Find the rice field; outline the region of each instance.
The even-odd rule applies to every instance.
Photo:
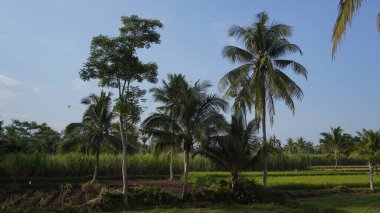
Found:
[[[328,189],[340,186],[345,186],[351,188],[369,188],[369,175],[366,173],[335,171],[275,171],[268,173],[268,186],[273,189],[292,190],[305,190]],[[219,179],[229,179],[231,175],[227,172],[192,172],[189,177],[191,182],[196,184],[203,181],[210,182],[215,182]],[[243,172],[239,175],[255,180],[258,184],[262,184],[262,172]],[[380,175],[375,175],[374,180],[375,186],[380,186]]]

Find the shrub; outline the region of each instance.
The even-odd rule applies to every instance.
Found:
[[[263,199],[265,191],[263,190],[262,186],[258,185],[254,179],[249,179],[243,176],[238,179],[238,184],[237,189],[234,195],[234,198],[236,202],[243,204],[251,204],[261,202]]]
[[[93,183],[87,182],[83,184],[82,183],[81,189],[85,194],[85,200],[88,201],[94,198],[99,194],[103,187],[103,185],[98,183]]]
[[[134,190],[136,194],[136,200],[142,200],[144,205],[147,206],[152,206],[161,204],[161,190],[159,186],[150,186],[142,185],[138,185],[134,187]]]
[[[123,205],[123,195],[121,191],[117,190],[111,190],[105,187],[103,187],[100,192],[98,197],[99,199],[96,205],[96,207],[98,210],[105,211],[109,211],[115,209],[115,207],[120,206],[122,203]]]

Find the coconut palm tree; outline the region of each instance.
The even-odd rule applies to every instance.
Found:
[[[373,185],[373,174],[374,170],[376,167],[376,162],[378,162],[380,158],[380,132],[378,131],[368,130],[364,129],[361,132],[357,132],[358,136],[357,138],[358,142],[357,147],[353,154],[367,155],[369,168],[370,182],[370,188],[372,192],[374,190]]]
[[[232,191],[236,193],[239,172],[246,168],[250,164],[257,161],[261,153],[260,147],[255,146],[259,139],[256,137],[257,129],[257,122],[252,121],[246,124],[242,115],[233,115],[231,121],[231,123],[226,131],[227,134],[221,135],[211,136],[208,143],[203,144],[198,151],[193,154],[193,156],[198,155],[198,154],[208,158],[218,164],[227,169],[231,172],[231,181]]]
[[[244,27],[236,25],[232,26],[229,31],[230,36],[242,42],[243,47],[233,46],[225,46],[222,52],[223,57],[227,58],[232,62],[241,64],[238,67],[230,71],[220,79],[219,88],[226,91],[224,97],[231,97],[235,99],[234,109],[237,110],[249,111],[254,105],[255,111],[255,117],[258,122],[261,122],[263,147],[264,147],[264,160],[263,187],[267,186],[268,157],[266,153],[267,146],[266,129],[266,119],[268,114],[272,125],[275,113],[274,101],[278,100],[283,101],[294,112],[295,108],[293,98],[302,99],[303,93],[300,87],[284,73],[284,69],[289,68],[295,72],[307,78],[307,70],[300,64],[296,61],[282,58],[289,53],[302,53],[301,49],[295,44],[291,43],[287,40],[291,35],[292,31],[291,27],[283,24],[269,23],[269,18],[266,12],[257,13],[257,22]]]
[[[351,25],[353,16],[355,15],[360,8],[362,4],[363,0],[340,0],[339,5],[339,13],[334,26],[333,31],[332,40],[333,44],[332,51],[332,57],[334,58],[336,54],[337,50],[338,47],[343,37],[346,33],[347,27]],[[377,28],[380,33],[380,11],[377,16]]]
[[[271,147],[278,150],[278,151],[282,151],[283,149],[281,145],[281,141],[278,139],[277,138],[275,135],[272,135],[270,138],[269,136],[268,145]]]
[[[110,132],[113,115],[111,108],[111,93],[106,94],[103,90],[99,96],[94,94],[90,94],[89,96],[82,99],[80,103],[87,105],[87,109],[84,113],[83,118],[81,123],[71,123],[66,127],[66,131],[68,134],[72,133],[76,133],[74,137],[72,137],[62,145],[62,149],[66,150],[76,144],[84,143],[88,143],[94,151],[96,156],[93,178],[91,182],[93,184],[96,180],[98,171],[99,163],[99,156],[101,145],[105,142],[112,144],[116,146],[119,144],[119,140],[116,137],[112,136]]]
[[[345,151],[344,150],[348,148],[349,137],[350,137],[348,134],[344,133],[343,129],[340,127],[335,128],[331,127],[331,131],[329,132],[325,132],[321,133],[322,139],[320,139],[320,143],[323,148],[334,154],[335,163],[335,167],[334,170],[336,170],[338,166],[338,158],[341,153]]]
[[[287,141],[287,143],[284,148],[285,149],[287,153],[291,155],[296,153],[298,152],[298,148],[296,143],[292,138],[288,138]]]
[[[296,141],[296,144],[298,153],[305,153],[307,148],[307,142],[303,137],[299,137]]]
[[[159,132],[168,132],[174,134],[184,151],[184,182],[182,194],[182,199],[186,199],[188,186],[189,162],[189,154],[195,144],[207,139],[207,135],[217,131],[222,125],[226,125],[223,117],[219,112],[220,109],[225,110],[228,104],[222,99],[214,95],[207,94],[207,90],[211,85],[207,82],[203,82],[197,81],[193,86],[188,83],[183,75],[168,74],[168,83],[163,79],[163,86],[159,88],[153,88],[151,91],[155,100],[163,104],[163,105],[157,108],[159,112],[151,114],[142,124],[142,128]]]

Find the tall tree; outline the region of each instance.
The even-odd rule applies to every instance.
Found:
[[[234,108],[236,110],[240,108],[244,111],[250,110],[254,105],[256,121],[260,121],[263,135],[262,139],[264,150],[264,160],[263,185],[265,189],[267,185],[268,156],[267,151],[266,120],[268,113],[272,126],[275,113],[274,101],[279,100],[284,101],[287,106],[294,112],[294,105],[293,98],[302,99],[303,93],[300,87],[284,73],[283,69],[290,68],[297,74],[299,74],[307,78],[307,71],[302,65],[295,61],[281,58],[289,53],[302,53],[299,47],[287,40],[291,36],[292,28],[287,25],[274,23],[270,24],[267,13],[262,12],[256,15],[258,21],[245,27],[236,25],[232,26],[229,31],[230,36],[242,42],[244,47],[232,46],[225,46],[222,52],[223,57],[227,58],[232,62],[236,62],[241,64],[236,68],[228,72],[220,81],[219,87],[223,90],[227,88],[225,93],[225,97],[233,97],[235,100]]]
[[[335,170],[337,169],[338,165],[338,158],[341,153],[346,149],[348,144],[349,136],[348,134],[344,133],[343,129],[340,127],[335,128],[331,127],[331,131],[329,132],[325,132],[321,133],[322,139],[320,139],[320,143],[323,148],[328,150],[329,152],[334,154],[335,164]]]
[[[112,135],[110,131],[111,129],[111,123],[113,118],[113,114],[111,108],[111,93],[106,94],[103,90],[99,96],[92,94],[87,97],[83,98],[81,102],[89,107],[87,109],[84,113],[83,118],[81,123],[73,123],[69,124],[66,128],[66,132],[70,133],[77,132],[76,137],[73,137],[66,141],[62,145],[62,150],[66,150],[74,146],[84,142],[88,143],[95,152],[95,164],[93,178],[91,184],[95,182],[97,177],[99,165],[99,157],[101,145],[102,143],[107,142],[116,146],[119,141],[114,137]]]
[[[194,145],[207,139],[207,135],[218,130],[221,125],[225,125],[225,121],[223,117],[219,112],[220,109],[225,110],[227,103],[223,100],[215,95],[211,95],[207,94],[207,90],[211,85],[207,82],[203,82],[197,81],[193,86],[188,83],[183,75],[169,74],[167,83],[164,79],[162,88],[153,88],[152,90],[154,99],[164,105],[157,108],[160,111],[151,115],[142,123],[142,128],[153,130],[157,133],[159,132],[163,134],[167,133],[174,134],[178,141],[182,145],[184,152],[184,183],[182,193],[182,198],[184,201],[187,197],[188,187],[189,161],[189,155]]]
[[[358,143],[355,152],[354,150],[354,154],[367,155],[369,168],[370,182],[370,190],[372,191],[374,190],[373,183],[373,177],[374,169],[376,165],[376,162],[379,162],[380,158],[380,132],[378,131],[368,130],[364,129],[360,132],[357,132],[358,136],[357,138],[359,143]]]
[[[342,39],[346,33],[347,27],[351,25],[353,16],[355,15],[360,8],[362,4],[363,0],[340,0],[339,3],[339,13],[334,26],[333,31],[332,40],[333,44],[332,49],[332,57],[334,58],[337,52],[337,49]],[[377,28],[380,33],[380,11],[377,16]]]
[[[137,50],[142,48],[149,49],[151,45],[160,43],[160,35],[156,30],[163,27],[162,23],[158,20],[142,19],[135,15],[120,18],[124,25],[119,29],[120,33],[118,37],[112,37],[101,35],[97,36],[92,39],[90,55],[80,72],[80,76],[82,80],[99,79],[99,86],[106,87],[116,88],[118,93],[118,99],[120,103],[119,119],[120,137],[122,142],[123,152],[122,174],[123,176],[123,192],[125,202],[128,202],[127,189],[127,138],[125,117],[125,113],[124,109],[128,108],[128,101],[131,87],[133,82],[141,82],[145,80],[154,84],[157,80],[157,65],[154,63],[144,63],[140,61],[137,55]]]

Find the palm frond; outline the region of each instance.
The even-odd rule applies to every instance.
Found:
[[[340,0],[339,5],[339,14],[336,20],[333,30],[332,40],[333,44],[332,49],[332,58],[335,58],[335,55],[337,51],[337,49],[342,39],[346,33],[348,27],[351,25],[353,16],[354,16],[358,9],[360,8],[363,1],[361,0]]]

